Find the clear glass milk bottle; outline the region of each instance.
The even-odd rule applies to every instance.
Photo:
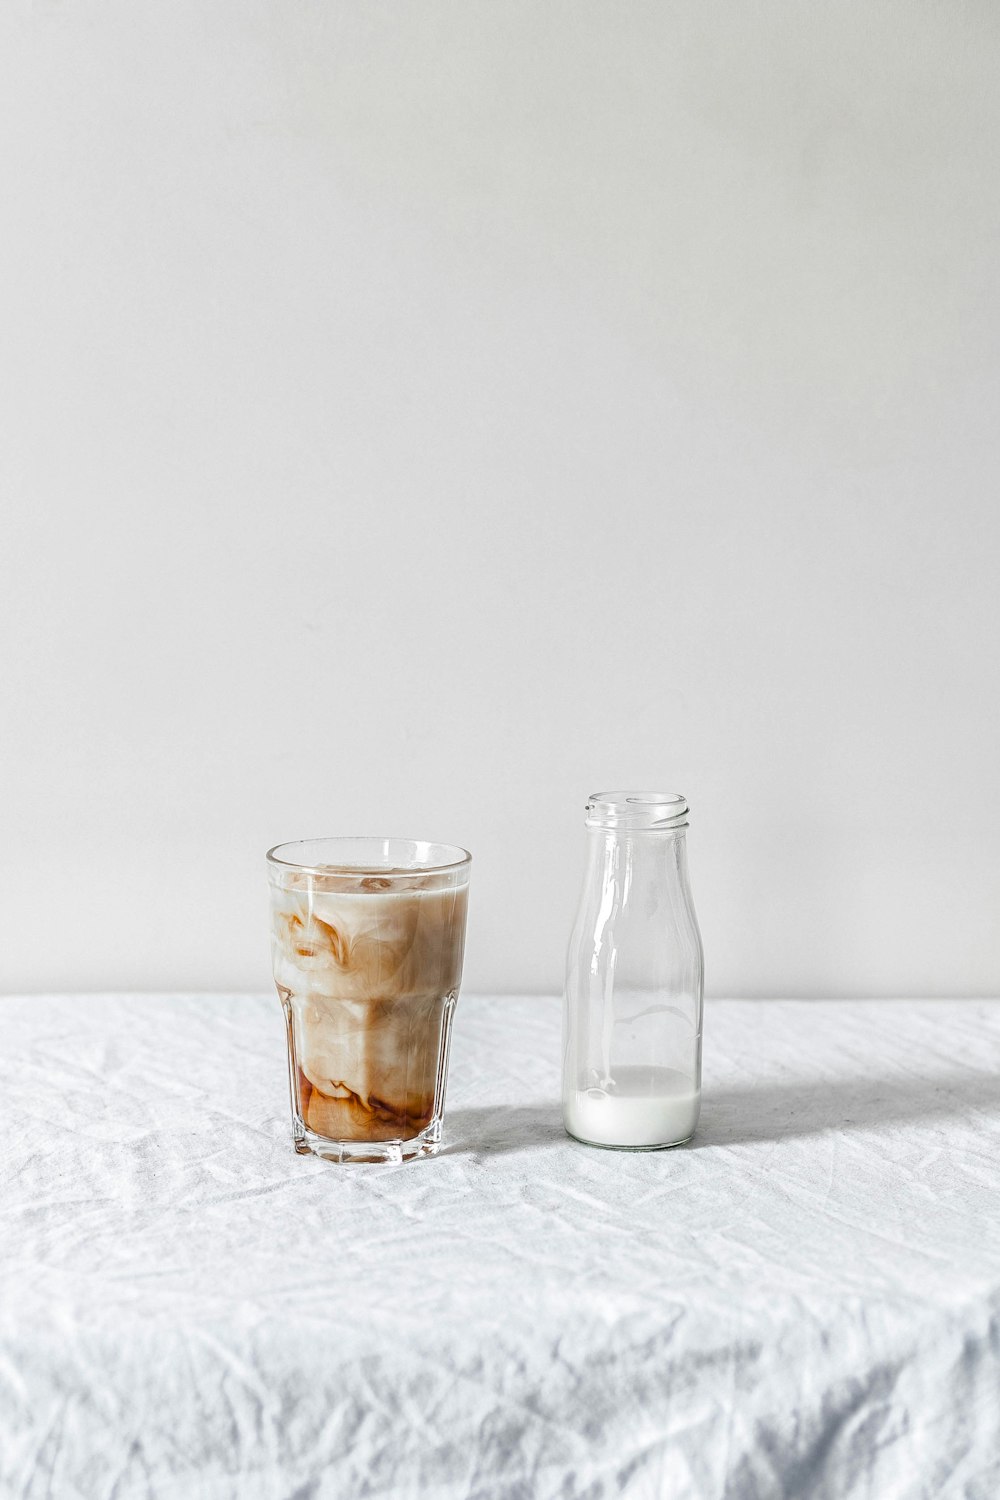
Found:
[[[688,881],[686,845],[688,806],[683,795],[648,792],[594,793],[586,804],[589,854],[581,902],[569,946],[563,1032],[563,1111],[567,1133],[586,1144],[625,1149],[655,1149],[682,1143],[694,1133],[700,1105],[703,986],[703,950]]]

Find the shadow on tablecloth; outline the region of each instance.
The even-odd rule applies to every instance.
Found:
[[[699,1127],[693,1140],[677,1150],[690,1150],[764,1142],[772,1143],[829,1132],[869,1131],[896,1125],[934,1123],[949,1117],[981,1117],[1000,1128],[1000,1074],[957,1072],[918,1078],[869,1078],[778,1082],[768,1079],[755,1086],[705,1086]],[[446,1112],[447,1143],[441,1154],[472,1153],[492,1155],[548,1149],[567,1142],[558,1100],[527,1105],[457,1108]]]
[[[704,1088],[699,1128],[686,1150],[758,1142],[773,1142],[829,1132],[869,1131],[896,1125],[934,1124],[949,1117],[980,1118],[994,1130],[1000,1125],[1000,1074],[964,1071],[918,1077],[870,1078],[776,1082],[764,1079],[759,1086]]]
[[[490,1155],[542,1149],[566,1142],[567,1138],[562,1121],[561,1106],[558,1101],[512,1106],[480,1106],[445,1110],[446,1143],[440,1154],[472,1153]]]

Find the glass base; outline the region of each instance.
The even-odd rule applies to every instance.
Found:
[[[433,1156],[440,1150],[442,1130],[441,1120],[433,1121],[423,1132],[412,1138],[368,1142],[331,1140],[315,1133],[296,1120],[293,1131],[296,1153],[315,1156],[327,1161],[341,1163],[386,1163],[397,1164],[420,1157]]]
[[[695,1136],[693,1131],[686,1136],[676,1140],[652,1144],[635,1145],[603,1142],[588,1140],[581,1136],[574,1135],[571,1131],[567,1130],[567,1135],[578,1143],[599,1149],[614,1151],[646,1152],[668,1150],[686,1144]]]

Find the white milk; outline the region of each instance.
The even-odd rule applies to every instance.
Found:
[[[618,1070],[606,1089],[598,1087],[568,1092],[564,1101],[565,1124],[570,1134],[583,1141],[607,1146],[638,1147],[661,1146],[680,1143],[692,1136],[698,1119],[700,1094],[691,1077],[677,1070],[662,1068],[629,1067]]]

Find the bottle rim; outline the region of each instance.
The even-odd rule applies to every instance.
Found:
[[[586,821],[588,828],[621,829],[635,831],[672,831],[687,828],[689,807],[686,797],[679,793],[644,791],[591,792],[586,805]]]

